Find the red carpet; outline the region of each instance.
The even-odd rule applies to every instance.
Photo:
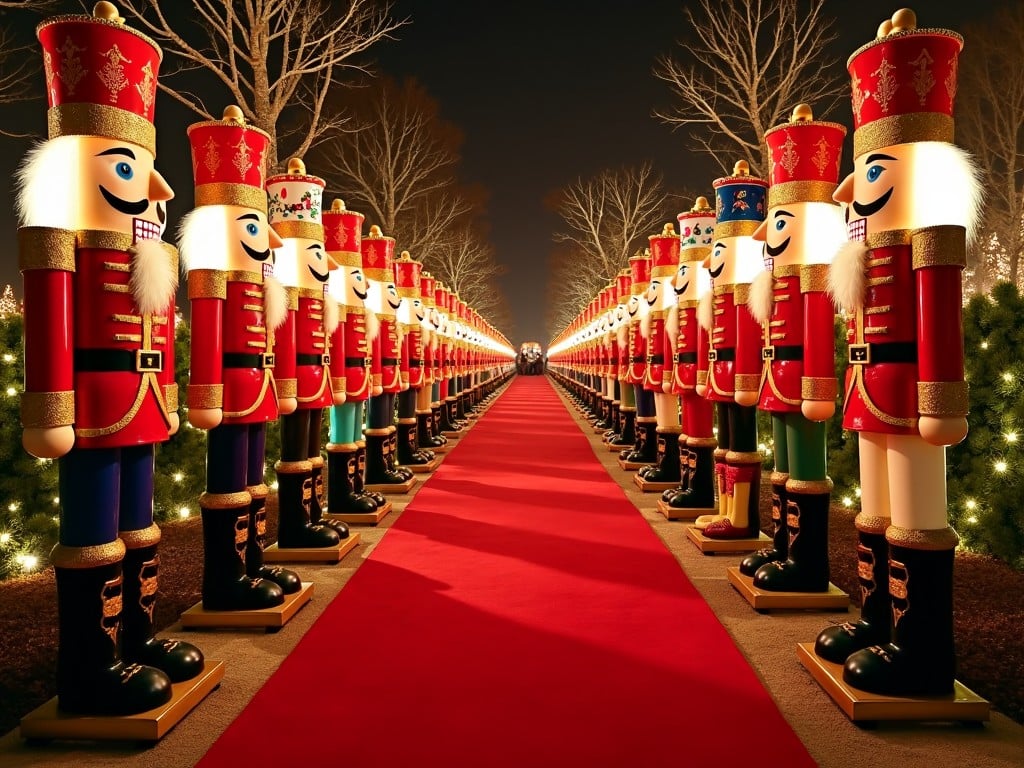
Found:
[[[562,766],[784,766],[796,768],[815,765],[739,651],[653,531],[603,469],[545,377],[519,377],[445,461],[306,636],[203,759],[201,766]]]

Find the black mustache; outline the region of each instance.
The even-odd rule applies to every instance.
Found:
[[[147,198],[136,202],[124,200],[114,195],[100,185],[99,189],[107,203],[119,211],[127,215],[138,216],[145,212],[149,208],[150,202]]]
[[[365,300],[367,298],[368,292],[363,292],[361,293],[357,290],[353,288],[353,291],[356,296],[361,300]]]
[[[765,246],[765,250],[768,255],[774,258],[783,253],[791,242],[791,237],[787,237],[780,245],[774,248],[770,246],[766,241]]]
[[[328,279],[328,274],[326,273],[322,274],[315,271],[312,267],[307,265],[307,267],[314,278],[321,283],[325,283]]]
[[[267,260],[271,255],[272,251],[268,248],[267,250],[261,252],[249,247],[246,243],[242,242],[240,244],[249,257],[260,262]]]
[[[682,288],[677,289],[673,289],[676,296],[680,295],[687,290],[689,284],[688,280],[683,286]]]
[[[870,216],[882,209],[887,204],[893,193],[895,187],[891,187],[887,192],[872,202],[863,204],[856,201],[852,201],[852,207],[859,216],[864,217]]]
[[[709,270],[709,274],[713,279],[718,277],[724,269],[725,264],[723,263],[719,265],[717,269],[713,269]]]

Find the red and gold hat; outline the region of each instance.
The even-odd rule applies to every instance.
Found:
[[[651,277],[669,277],[675,274],[679,264],[680,246],[679,238],[674,229],[674,224],[666,223],[661,234],[649,236],[649,244],[651,255]]]
[[[428,307],[432,307],[436,306],[435,292],[436,280],[428,271],[422,271],[420,277],[420,288],[423,304]]]
[[[706,197],[698,195],[691,210],[677,214],[680,230],[680,258],[689,261],[701,260],[710,254],[716,220],[715,210],[711,208]]]
[[[766,195],[768,184],[765,180],[750,175],[748,162],[741,160],[735,163],[733,175],[716,179],[713,184],[716,194],[716,216],[715,239],[752,235],[766,215]]]
[[[196,207],[207,205],[235,205],[266,212],[267,206],[265,171],[266,156],[270,138],[267,133],[246,123],[241,109],[233,104],[223,109],[223,120],[198,122],[188,127],[187,132],[191,148]]]
[[[361,260],[363,271],[368,279],[381,283],[387,283],[394,281],[394,255],[396,242],[394,238],[385,236],[378,225],[371,225],[368,236],[361,240]]]
[[[299,158],[292,158],[288,160],[287,173],[273,176],[267,179],[268,215],[270,224],[282,238],[302,238],[323,241],[324,235],[322,220],[322,197],[325,181],[321,178],[307,174],[304,162]]]
[[[631,271],[628,269],[623,269],[616,275],[617,293],[617,297],[618,303],[624,303],[627,301],[631,291]]]
[[[651,260],[649,255],[638,253],[629,259],[631,282],[631,295],[641,295],[646,292],[648,286],[650,281],[651,271]]]
[[[97,136],[126,141],[145,148],[155,156],[156,152],[154,117],[158,72],[163,53],[152,39],[128,27],[112,2],[98,2],[91,15],[60,15],[44,21],[37,26],[36,33],[42,46],[48,105],[48,138],[67,135]]]
[[[439,281],[435,281],[435,288],[434,292],[436,308],[441,312],[448,313],[448,292],[443,283]]]
[[[343,200],[334,199],[329,210],[322,212],[325,248],[332,260],[341,267],[362,268],[361,236],[364,219],[363,214],[347,210]]]
[[[422,263],[412,259],[409,251],[402,251],[399,259],[394,262],[395,285],[399,296],[403,298],[415,299],[420,297],[420,279],[422,267]]]
[[[769,207],[801,202],[833,202],[832,196],[838,184],[843,140],[846,134],[846,128],[838,123],[814,121],[812,109],[808,104],[800,104],[794,108],[791,121],[766,131],[765,137],[771,160],[769,172],[770,187],[768,194]]]
[[[891,145],[924,141],[952,142],[954,135],[953,108],[957,85],[958,59],[964,39],[953,31],[942,29],[917,29],[916,16],[912,10],[904,8],[895,13],[879,27],[877,38],[855,51],[846,63],[851,76],[854,125],[854,156],[858,157],[873,150]]]

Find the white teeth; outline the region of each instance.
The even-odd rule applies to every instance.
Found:
[[[848,237],[850,241],[866,241],[866,219],[861,218],[847,223]]]
[[[161,235],[161,230],[159,225],[148,221],[137,218],[133,220],[133,232],[136,241],[160,239]]]

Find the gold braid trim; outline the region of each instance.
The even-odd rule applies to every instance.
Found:
[[[966,381],[917,382],[918,398],[918,412],[924,416],[966,416],[969,411],[969,396],[968,385]]]
[[[756,464],[760,464],[763,458],[762,453],[756,452],[743,452],[728,450],[725,456],[726,462],[743,465]]]
[[[865,244],[869,250],[880,248],[897,246],[910,244],[911,240],[911,231],[906,229],[896,229],[871,233],[867,235]]]
[[[247,486],[246,490],[250,495],[253,500],[265,499],[269,494],[269,487],[264,483],[262,483],[257,485]]]
[[[298,311],[299,288],[288,286],[285,289],[286,301],[287,309],[293,311]]]
[[[246,184],[223,182],[215,182],[195,186],[194,199],[196,207],[211,205],[233,205],[253,209],[266,214],[268,209],[267,195],[264,190]]]
[[[800,289],[802,293],[819,292],[827,292],[828,288],[828,281],[829,265],[825,264],[812,264],[808,265],[801,265],[799,270],[800,282]]]
[[[714,238],[717,240],[722,238],[748,236],[752,235],[760,225],[761,221],[753,221],[740,220],[717,223],[714,228]]]
[[[717,445],[717,439],[713,437],[688,437],[686,443],[687,447],[700,448],[715,448]]]
[[[390,428],[367,428],[363,430],[365,436],[388,436],[391,432]]]
[[[278,461],[275,465],[275,471],[279,474],[300,474],[311,471],[312,467],[311,463],[305,459],[298,461]]]
[[[770,475],[770,483],[773,485],[784,485],[788,480],[791,475],[787,472],[782,472],[775,470],[773,470]]]
[[[297,398],[297,379],[277,379],[276,382],[277,394],[279,399]]]
[[[216,494],[205,492],[201,494],[199,500],[201,508],[206,509],[235,509],[248,506],[251,501],[251,495],[246,491],[240,491],[236,492]]]
[[[952,116],[933,112],[914,112],[894,115],[875,120],[855,130],[853,137],[854,146],[853,157],[859,157],[869,152],[893,145],[926,141],[952,142],[954,137],[954,122]]]
[[[81,547],[74,547],[61,544],[57,544],[50,553],[50,559],[55,568],[74,569],[83,569],[99,567],[119,562],[123,560],[126,550],[124,542],[120,538],[106,544]]]
[[[716,447],[713,453],[713,456],[716,461],[722,461],[726,460],[726,457],[729,452],[727,448]]]
[[[790,478],[786,483],[786,490],[789,492],[807,494],[830,494],[833,488],[833,483],[831,479],[827,477],[823,480],[799,480]]]
[[[824,181],[791,181],[772,185],[768,192],[768,207],[773,207],[803,202],[817,202],[834,203],[832,196],[837,186],[833,183]]]
[[[660,426],[656,428],[656,433],[661,434],[673,434],[678,435],[682,434],[683,430],[682,426],[669,425],[671,426]]]
[[[331,388],[333,392],[346,392],[346,381],[347,377],[341,376],[343,377],[331,377],[330,382]]]
[[[324,466],[325,462],[324,458],[321,456],[315,456],[308,458],[312,469],[322,468]]]
[[[833,377],[809,377],[805,376],[801,378],[801,398],[805,400],[816,400],[820,401],[835,400],[838,395],[838,380]]]
[[[158,544],[161,539],[161,533],[159,528],[155,523],[145,528],[135,530],[119,531],[118,536],[124,544],[127,549],[132,550],[154,545]]]
[[[305,221],[278,221],[272,223],[272,227],[281,238],[299,238],[313,240],[322,242],[324,238],[324,230],[321,224]]]
[[[179,410],[179,389],[177,384],[168,384],[164,386],[164,397],[168,412]]]
[[[223,407],[223,384],[210,384],[206,385],[194,384],[188,384],[187,398],[189,407],[199,409],[218,409]]]
[[[244,282],[262,284],[263,280],[262,273],[249,270],[230,270],[225,273],[229,282]]]
[[[129,142],[144,148],[152,155],[156,156],[155,125],[145,118],[127,110],[107,105],[75,102],[61,104],[51,107],[47,112],[48,139],[69,135],[90,136],[100,136]],[[126,31],[133,31],[121,26]]]
[[[798,276],[801,274],[801,270],[806,266],[812,266],[814,265],[791,264],[786,265],[776,265],[772,271],[773,278],[776,278]],[[824,266],[827,268],[827,265],[821,265]]]
[[[326,449],[328,453],[350,453],[355,452],[358,448],[357,443],[344,443],[342,444],[328,443]]]
[[[965,268],[967,263],[966,246],[966,232],[963,227],[954,225],[941,225],[913,231],[911,239],[912,247],[912,266],[914,270],[926,267],[951,266]]]
[[[869,513],[861,512],[855,516],[855,526],[858,531],[870,534],[884,534],[891,525],[891,518],[868,514]]]
[[[225,300],[227,296],[227,273],[219,270],[205,269],[190,270],[187,277],[188,299],[212,298]]]
[[[77,236],[74,231],[47,227],[20,227],[18,233],[19,268],[22,271],[41,269],[57,270],[71,272],[75,272],[75,250],[77,243]]]
[[[901,528],[893,525],[886,530],[886,540],[890,544],[916,550],[939,551],[954,549],[959,541],[959,536],[950,526],[942,529],[922,530],[917,530]]]
[[[65,391],[63,392],[24,392],[21,396],[21,423],[24,428],[54,427],[72,425],[75,421],[75,391]]]
[[[762,374],[734,374],[734,389],[740,391],[759,391],[761,383]]]

